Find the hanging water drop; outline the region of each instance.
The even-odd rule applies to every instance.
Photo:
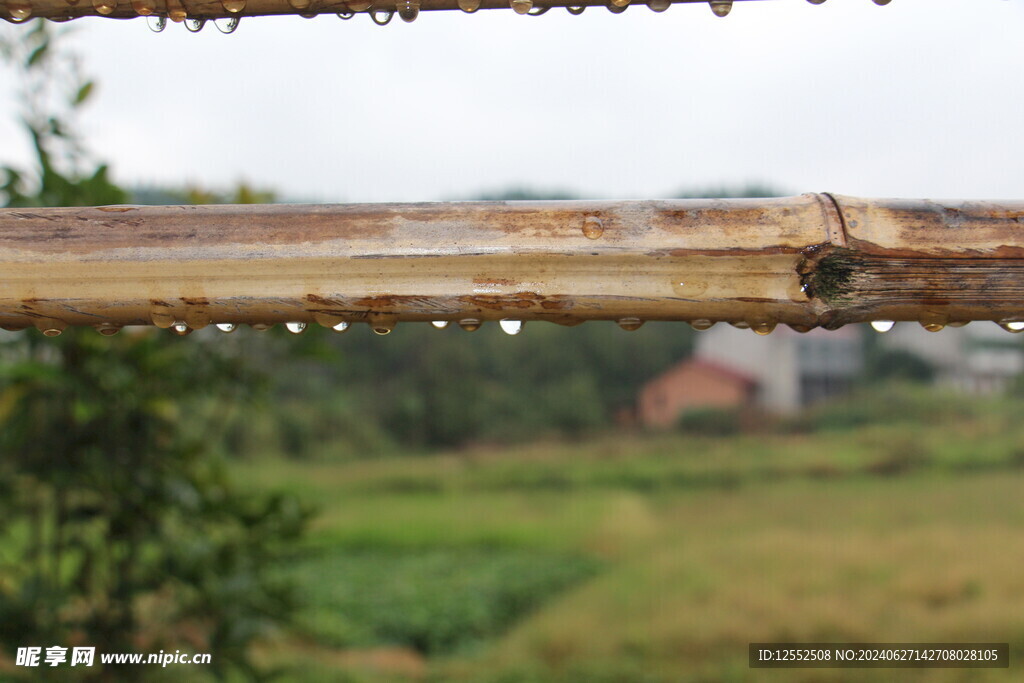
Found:
[[[116,0],[92,0],[93,7],[99,14],[106,15],[112,14],[115,11],[117,4]]]
[[[349,11],[345,12],[340,12],[335,14],[341,19],[344,20],[349,20],[355,16],[355,12]]]
[[[703,331],[711,328],[715,323],[708,319],[696,319],[689,323],[694,330]]]
[[[999,322],[998,325],[1008,332],[1017,333],[1024,331],[1024,321],[1017,321],[1005,320]]]
[[[635,331],[644,325],[644,321],[635,317],[629,317],[616,320],[619,327],[627,331]]]
[[[611,0],[611,4],[617,7],[625,7],[629,5],[631,0]]]
[[[300,334],[306,330],[307,324],[304,322],[288,322],[285,326],[288,331],[293,334]]]
[[[373,332],[378,335],[386,335],[392,332],[396,327],[398,320],[397,315],[390,313],[370,313],[368,316],[368,321]]]
[[[153,325],[164,329],[168,328],[177,320],[168,307],[154,307],[150,312],[150,318]]]
[[[533,0],[510,0],[510,7],[518,14],[522,15],[528,13],[533,7]]]
[[[876,332],[883,333],[890,331],[895,325],[895,321],[889,320],[877,320],[870,323],[871,326]]]
[[[246,8],[246,0],[221,0],[222,5],[227,12],[234,13],[240,13]]]
[[[584,219],[582,231],[585,237],[592,240],[596,240],[602,236],[604,231],[603,223],[600,218],[593,216],[589,216]]]
[[[665,11],[672,5],[671,0],[648,0],[648,6],[652,11],[660,13]]]
[[[250,326],[253,329],[257,331],[266,331],[273,327],[273,323],[251,323]]]
[[[443,329],[448,326],[450,321],[444,320],[436,320],[431,322],[432,326],[437,329]]]
[[[826,0],[807,0],[810,4],[819,5],[823,4]]]
[[[200,32],[206,24],[206,18],[193,18],[186,18],[184,23],[187,30],[194,33]]]
[[[331,327],[332,330],[337,333],[342,333],[347,332],[350,326],[350,323],[346,321],[341,321]]]
[[[420,4],[419,0],[399,0],[396,6],[399,16],[404,22],[409,23],[415,21],[419,14],[420,8]]]
[[[180,336],[184,336],[192,332],[191,328],[183,321],[175,321],[170,328],[174,333]]]
[[[31,3],[27,0],[9,0],[7,4],[7,10],[13,22],[18,23],[28,20],[32,14],[32,8]]]
[[[757,334],[763,336],[770,334],[776,327],[776,323],[760,321],[751,325],[751,329]]]
[[[740,329],[750,329],[750,324],[745,321],[734,321],[729,323],[734,327]]]
[[[890,0],[873,0],[875,4],[879,6],[883,6],[887,5],[892,1]]]
[[[474,13],[479,9],[481,4],[481,0],[458,0],[458,5],[461,10],[466,13]]]
[[[41,319],[36,321],[36,326],[46,337],[55,337],[60,335],[68,325],[61,320],[51,319]]]
[[[136,14],[143,16],[148,16],[153,15],[156,10],[156,5],[155,0],[131,0],[131,5]]]
[[[569,13],[576,16],[581,15],[585,10],[587,6],[567,6],[566,8]]]
[[[165,30],[167,23],[167,18],[164,16],[151,15],[146,18],[149,29],[155,33],[159,33]]]
[[[801,334],[805,334],[811,331],[812,327],[811,326],[796,324],[789,324],[788,326],[794,331]]]
[[[214,19],[213,22],[215,26],[221,33],[226,35],[234,33],[237,29],[240,23],[240,17],[234,17],[224,18],[220,17]]]
[[[112,336],[116,334],[120,331],[121,327],[117,325],[110,323],[102,323],[96,326],[95,326],[97,331],[104,336]]]
[[[216,328],[220,331],[224,333],[232,333],[237,329],[237,325],[234,323],[216,323]]]
[[[524,324],[522,320],[504,319],[498,321],[502,331],[509,335],[517,335],[522,331]]]
[[[934,318],[925,318],[919,321],[921,326],[929,332],[938,332],[945,328],[945,321]]]
[[[614,14],[619,14],[623,12],[628,8],[628,3],[627,5],[619,6],[611,3],[607,5],[607,9]]]
[[[478,319],[472,318],[464,318],[466,319],[459,320],[458,323],[461,328],[466,331],[471,332],[478,330],[482,326],[482,321]]]
[[[725,17],[731,12],[733,4],[733,0],[709,0],[709,4],[712,11],[717,17]]]
[[[394,13],[393,11],[374,10],[370,10],[370,16],[373,22],[378,25],[381,26],[387,25],[393,17]]]

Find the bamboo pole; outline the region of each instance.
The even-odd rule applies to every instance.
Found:
[[[125,19],[140,16],[166,17],[173,21],[214,19],[277,15],[299,15],[310,17],[322,14],[339,14],[346,18],[355,13],[367,13],[390,20],[389,12],[398,14],[404,21],[414,21],[421,11],[462,10],[470,13],[482,9],[510,9],[521,14],[541,14],[551,8],[570,8],[576,15],[588,7],[605,7],[616,13],[623,11],[631,4],[629,0],[321,0],[74,0],[0,0],[0,16],[15,23],[38,17],[61,21],[87,16]],[[734,0],[647,0],[641,3],[660,13],[673,4],[705,4],[718,16],[726,16],[732,9]],[[888,4],[888,0],[873,0],[877,5]],[[808,0],[814,4],[820,4],[825,0]],[[754,0],[736,0],[736,2],[749,2]]]
[[[699,327],[723,321],[765,332],[781,322],[802,330],[876,320],[915,320],[934,327],[976,320],[1024,322],[1024,203],[873,200],[809,193],[792,198],[607,202],[483,202],[479,203],[52,208],[0,210],[0,325],[12,330],[34,326],[54,334],[67,325],[93,325],[107,332],[129,324],[196,329],[211,324],[342,323],[367,322],[383,333],[399,321],[461,321],[467,328],[486,320],[544,320],[564,324],[613,319],[628,328],[647,320],[684,320]]]

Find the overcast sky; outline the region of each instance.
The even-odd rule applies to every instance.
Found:
[[[867,196],[1024,198],[1024,8],[1019,0],[896,0],[882,8],[867,0],[831,0],[818,7],[801,0],[738,1],[731,15],[719,20],[705,4],[675,5],[662,15],[637,5],[619,16],[595,7],[576,17],[559,8],[539,17],[523,17],[508,11],[424,12],[414,24],[374,25],[367,16],[245,19],[234,35],[222,35],[211,25],[196,35],[173,23],[163,34],[151,34],[143,20],[79,19],[76,44],[100,88],[83,121],[93,149],[111,163],[116,180],[126,185],[195,183],[222,189],[242,179],[292,198],[320,201],[410,201],[463,198],[512,186],[565,189],[586,197],[656,198],[693,188],[761,181],[794,193],[823,190]],[[0,162],[26,157],[25,143],[14,123],[13,74],[0,69]]]

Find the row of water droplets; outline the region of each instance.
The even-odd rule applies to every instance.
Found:
[[[182,337],[208,325],[203,322],[171,319],[153,314],[153,321],[156,326],[167,329]],[[777,328],[777,323],[765,321],[735,321],[728,324],[740,329],[749,329],[759,335],[768,335]],[[386,335],[395,329],[398,320],[393,316],[382,316],[368,321],[374,334]],[[316,319],[319,324],[337,333],[347,332],[352,324],[335,316],[317,315]],[[59,336],[67,326],[65,322],[49,319],[38,322],[35,326],[45,335],[51,337]],[[498,324],[504,333],[517,336],[523,329],[526,322],[515,319],[501,319]],[[947,327],[961,327],[968,323],[963,321],[947,323],[923,320],[920,325],[930,332],[937,332]],[[615,321],[623,330],[634,331],[642,327],[645,321],[635,317],[625,317]],[[1016,333],[1024,332],[1024,321],[1016,319],[997,321],[998,325],[1007,332]],[[478,330],[484,322],[478,318],[463,318],[456,321],[459,327],[470,332]],[[122,326],[110,323],[103,323],[93,326],[101,335],[110,336],[120,331]],[[869,323],[874,330],[881,333],[889,332],[897,324],[891,320],[877,320]],[[294,334],[301,334],[309,327],[305,321],[285,322],[285,329]],[[709,319],[696,319],[688,323],[696,330],[705,331],[717,323]],[[235,323],[213,323],[214,327],[224,333],[234,332],[239,326]],[[273,323],[251,323],[254,330],[264,331],[273,327]],[[814,328],[810,326],[788,324],[794,331],[805,333]],[[431,321],[432,326],[438,329],[449,327],[450,320]]]
[[[157,32],[164,30],[168,19],[177,23],[184,22],[187,29],[193,32],[201,31],[206,22],[205,18],[189,17],[187,9],[179,0],[167,0],[165,14],[157,15],[157,0],[130,0],[133,11],[140,16],[153,17],[149,22],[150,28]],[[353,0],[346,4],[348,11],[336,14],[343,19],[350,19],[357,12],[368,12],[375,23],[382,25],[388,24],[396,12],[403,21],[412,22],[418,17],[421,4],[420,0],[397,0],[395,11],[374,9],[372,0]],[[6,7],[11,21],[16,23],[26,21],[32,17],[33,9],[31,0],[7,0]],[[534,0],[509,0],[509,5],[516,13],[536,16],[547,12],[550,7],[535,6]],[[106,16],[115,13],[119,0],[91,0],[93,7],[98,14]],[[708,5],[716,16],[723,17],[730,14],[734,0],[708,0]],[[214,19],[215,26],[224,33],[232,33],[238,28],[239,17]],[[224,10],[236,15],[244,11],[247,0],[220,0]],[[311,17],[316,16],[317,12],[307,13],[312,4],[312,0],[288,0],[290,6],[304,16]],[[481,6],[481,0],[458,0],[458,6],[464,13],[475,13]],[[655,12],[665,12],[671,5],[673,0],[647,0],[646,5]],[[607,8],[614,13],[620,13],[630,5],[631,0],[610,0]],[[566,7],[571,14],[579,15],[586,9],[585,5]],[[877,5],[887,5],[892,0],[872,0]],[[65,0],[70,5],[75,7],[81,0]],[[819,5],[827,0],[807,0],[812,4]]]

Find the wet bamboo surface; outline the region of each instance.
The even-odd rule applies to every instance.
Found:
[[[363,321],[384,332],[399,321],[460,321],[467,327],[488,320],[544,320],[569,325],[588,320],[616,320],[626,328],[647,320],[687,320],[699,327],[722,321],[766,331],[783,322],[801,330],[877,320],[912,320],[936,327],[976,320],[1024,323],[1024,202],[874,200],[809,193],[791,198],[601,202],[492,202],[470,203],[53,208],[0,210],[0,325],[10,329],[33,327],[54,333],[68,325],[92,325],[108,332],[129,324],[196,329],[211,324],[319,323],[328,327]]]
[[[414,21],[421,11],[460,10],[471,13],[479,10],[510,9],[520,14],[542,14],[550,8],[569,8],[575,15],[590,7],[620,12],[630,7],[630,0],[349,0],[345,2],[334,0],[74,0],[0,0],[0,17],[16,23],[34,17],[43,17],[60,21],[89,16],[123,19],[141,16],[163,17],[180,22],[187,18],[199,21],[208,19],[297,14],[310,17],[322,14],[340,14],[344,19],[355,13],[369,13],[379,22],[390,20],[389,11],[406,21]],[[718,16],[727,16],[733,8],[734,0],[650,0],[633,4],[659,12],[664,11],[674,4],[703,4]],[[752,2],[757,0],[735,0],[735,4]],[[889,0],[874,0],[875,4],[888,4]],[[823,0],[809,0],[814,4],[822,4]],[[197,23],[192,23],[189,30],[196,30]]]

